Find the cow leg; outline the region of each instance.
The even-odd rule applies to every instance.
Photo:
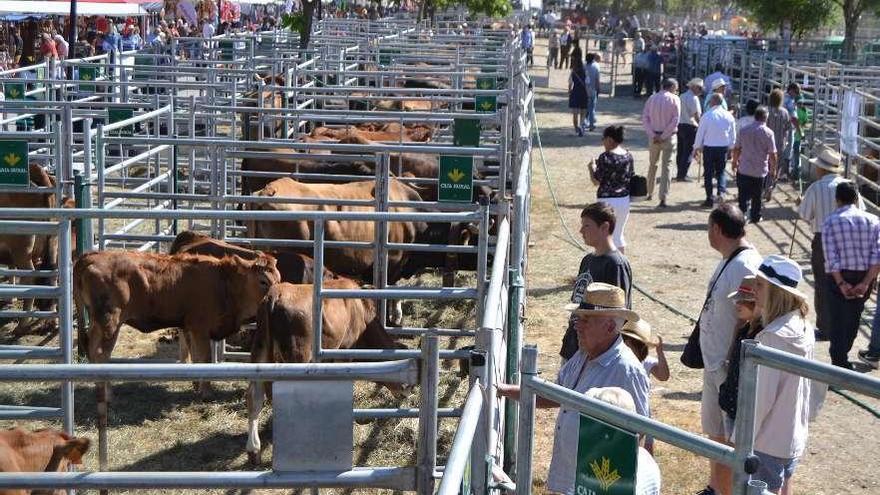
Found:
[[[186,332],[178,330],[179,356],[179,363],[192,363],[192,356],[191,349],[192,345],[190,332]]]
[[[388,300],[388,323],[392,326],[403,326],[403,317],[402,300]]]
[[[248,437],[246,449],[249,461],[252,466],[259,466],[261,459],[261,442],[259,434],[259,421],[260,413],[263,407],[264,397],[264,393],[263,382],[253,381],[249,383],[247,395],[248,421]]]
[[[31,254],[31,249],[24,252],[13,252],[13,264],[17,269],[31,270],[35,270]],[[16,334],[27,332],[35,319],[31,317],[21,317],[14,331]],[[34,303],[33,299],[22,299],[22,311],[32,311]],[[35,282],[35,278],[25,277],[19,277],[18,280],[21,284],[33,285]],[[34,246],[31,243],[31,248]]]
[[[196,363],[211,363],[211,346],[209,337],[205,335],[193,333],[192,328],[188,328],[183,331],[190,334],[190,350],[192,361]],[[206,381],[193,382],[194,388],[199,394],[203,398],[207,397],[212,392],[211,383]]]

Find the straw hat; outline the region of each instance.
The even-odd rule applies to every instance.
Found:
[[[817,157],[809,160],[809,163],[814,166],[833,173],[839,173],[843,171],[841,155],[833,150],[828,148],[824,148]]]
[[[712,83],[711,88],[713,91],[719,88],[724,87],[727,85],[725,80],[722,78],[717,78],[719,79],[715,79]]]
[[[737,291],[733,292],[728,295],[728,298],[733,300],[735,302],[754,302],[756,299],[756,294],[755,290],[756,284],[756,276],[748,275],[743,278]]]
[[[801,299],[806,300],[807,296],[797,289],[797,287],[803,278],[799,265],[790,259],[779,255],[770,255],[764,259],[757,272],[757,276]]]
[[[699,78],[694,78],[688,82],[687,86],[690,87],[696,87],[702,89],[704,88],[704,83],[703,79]]]
[[[579,304],[572,304],[566,305],[566,309],[573,312],[575,316],[598,316],[619,317],[629,321],[634,321],[639,320],[638,314],[626,308],[625,292],[620,288],[606,283],[595,282],[588,285],[585,290],[583,302]]]
[[[627,321],[620,332],[622,335],[630,337],[639,341],[650,347],[655,347],[657,344],[656,340],[653,336],[651,326],[644,320],[640,319],[635,321]]]

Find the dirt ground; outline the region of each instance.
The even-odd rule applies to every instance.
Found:
[[[585,204],[595,201],[595,188],[587,178],[586,162],[601,153],[601,129],[610,124],[626,126],[626,146],[635,157],[637,173],[646,175],[648,165],[647,138],[639,123],[644,99],[634,99],[629,86],[619,87],[616,99],[603,94],[598,103],[598,129],[582,138],[575,135],[567,105],[567,71],[552,70],[550,88],[536,88],[535,105],[547,172],[542,167],[542,154],[535,140],[532,191],[532,247],[529,253],[527,342],[539,345],[541,370],[546,377],[554,378],[559,366],[558,352],[568,315],[562,308],[570,296],[571,281],[584,253],[569,242],[549,194],[548,178],[556,192],[562,217],[578,240],[579,211]],[[636,285],[688,315],[697,316],[710,275],[720,256],[709,247],[705,232],[709,210],[699,206],[705,198],[701,182],[673,183],[667,209],[658,209],[656,201],[633,204],[626,230],[627,255],[632,266]],[[880,432],[880,419],[834,393],[829,393],[820,417],[811,426],[808,448],[793,479],[798,493],[831,495],[880,493],[876,473],[880,472],[880,458],[875,454],[878,444],[873,436]],[[653,382],[652,407],[654,418],[696,433],[700,430],[699,418],[701,371],[684,368],[678,358],[693,324],[634,290],[633,306],[663,337],[672,377],[668,382]],[[763,222],[748,226],[747,237],[763,254],[788,254],[793,233],[796,229],[792,257],[809,272],[809,226],[797,221],[793,203],[799,192],[788,185],[779,189],[765,209]],[[663,476],[663,493],[678,494],[694,493],[705,486],[708,476],[708,461],[666,444],[658,443],[655,452]],[[543,491],[552,445],[555,410],[539,411],[536,435],[535,471],[536,491]],[[850,358],[856,361],[855,350],[866,347],[868,327],[864,326]],[[828,362],[828,343],[818,343],[816,357]],[[539,40],[536,63],[543,63],[543,40]],[[880,401],[865,399],[877,411]],[[697,169],[692,166],[690,177],[696,179]],[[731,200],[737,191],[730,187]]]

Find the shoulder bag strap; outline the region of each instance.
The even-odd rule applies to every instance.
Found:
[[[708,291],[705,299],[703,305],[703,309],[708,301],[718,281],[721,277],[724,271],[731,262],[740,254],[744,251],[752,248],[748,247],[738,247],[725,262],[718,274],[713,281]],[[702,307],[701,312],[702,314]]]

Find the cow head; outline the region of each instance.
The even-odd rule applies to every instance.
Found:
[[[409,278],[417,275],[428,268],[439,268],[448,273],[453,273],[458,270],[476,271],[478,260],[476,253],[411,252],[400,272],[401,278]],[[418,231],[416,243],[461,245],[476,245],[479,241],[479,228],[475,225],[468,223],[448,223],[436,222],[424,224],[424,228]],[[444,284],[449,281],[445,277]]]
[[[227,303],[235,306],[233,311],[239,321],[222,331],[226,335],[211,335],[215,339],[221,339],[236,331],[241,321],[252,318],[256,315],[260,302],[273,285],[280,283],[281,276],[277,268],[277,260],[272,256],[261,252],[254,260],[246,260],[236,255],[229,256],[236,277],[228,282],[231,286],[227,288],[230,292]]]
[[[58,472],[67,470],[69,464],[82,464],[82,458],[86,453],[90,446],[90,440],[86,438],[71,437],[64,433],[56,433],[58,436],[52,451],[52,455],[44,470],[46,472]]]

